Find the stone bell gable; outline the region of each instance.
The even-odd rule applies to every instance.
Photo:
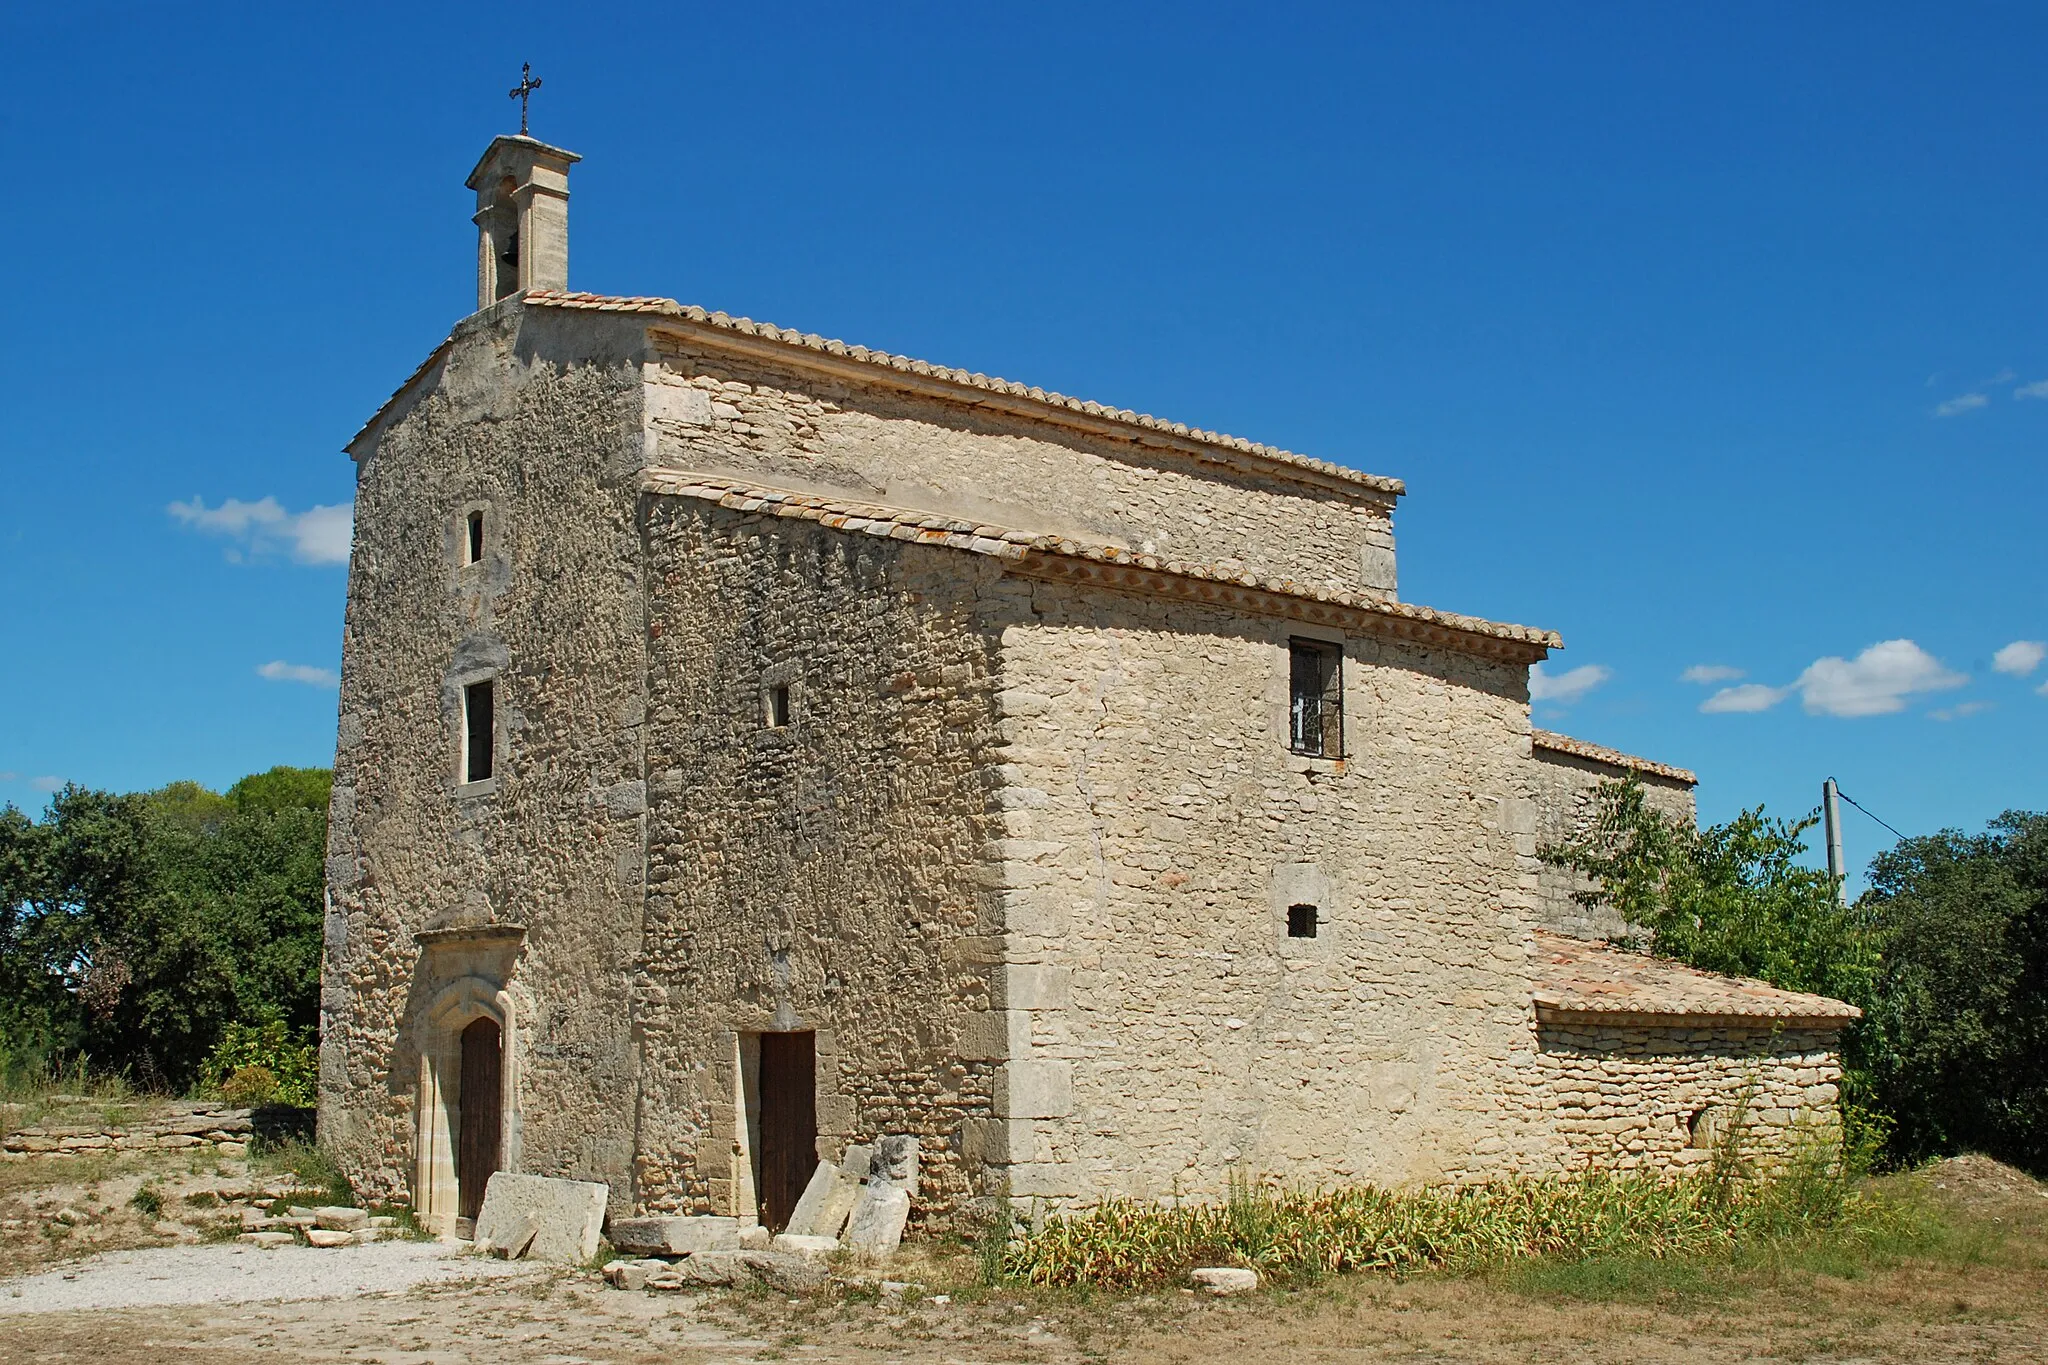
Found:
[[[698,1211],[781,1225],[815,1167],[892,1135],[915,1142],[920,1173],[913,1226],[994,1198],[1080,1206],[1109,1196],[1217,1195],[1239,1170],[1313,1183],[1469,1179],[1597,1162],[1674,1164],[1762,1065],[1773,1103],[1744,1112],[1777,1129],[1830,1102],[1836,1015],[1802,1005],[1796,1038],[1728,1023],[1620,957],[1573,959],[1574,979],[1630,980],[1639,1007],[1609,1019],[1549,999],[1552,904],[1538,838],[1578,808],[1606,753],[1530,730],[1527,668],[1561,645],[1556,635],[1401,601],[1391,527],[1400,481],[1010,382],[654,299],[567,290],[567,154],[529,139],[499,139],[478,169],[479,303],[352,440],[358,486],[329,847],[320,1133],[366,1196],[410,1199],[430,1227],[462,1226],[495,1169],[603,1182],[614,1214]]]

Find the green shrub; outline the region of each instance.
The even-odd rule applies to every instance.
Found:
[[[282,1021],[259,1025],[229,1024],[202,1068],[202,1081],[206,1088],[230,1103],[247,1106],[278,1104],[310,1109],[317,1103],[317,1056],[309,1034],[292,1032]]]
[[[129,1203],[137,1212],[148,1218],[155,1219],[162,1215],[165,1201],[161,1192],[153,1186],[143,1185],[131,1198]]]

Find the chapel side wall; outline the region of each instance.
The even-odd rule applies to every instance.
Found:
[[[1838,1136],[1841,1070],[1838,1031],[1793,1027],[1778,1029],[1708,1020],[1679,1021],[1667,1026],[1575,1019],[1540,1023],[1538,1063],[1545,1099],[1573,1166],[1666,1169],[1711,1161],[1718,1138],[1740,1116],[1739,1150],[1745,1155],[1782,1159],[1793,1154],[1801,1142]]]
[[[1165,558],[1228,566],[1322,587],[1394,597],[1396,582],[1391,496],[1363,487],[1340,492],[1276,475],[1197,464],[1192,457],[966,404],[887,389],[885,373],[864,384],[698,345],[675,334],[655,334],[660,363],[648,367],[649,460],[661,466],[740,478],[775,487],[822,492],[1155,553]]]
[[[321,1134],[366,1198],[413,1198],[422,1013],[465,973],[510,974],[506,1069],[516,1078],[516,1103],[506,1111],[505,1168],[611,1182],[615,1199],[629,1187],[635,1069],[628,981],[640,929],[642,622],[634,468],[640,448],[638,364],[592,337],[503,308],[464,325],[440,367],[359,453],[328,869],[329,901],[323,974]],[[462,683],[484,674],[497,677],[498,780],[458,793]],[[422,949],[421,930],[524,924],[524,937]],[[461,567],[461,517],[470,506],[486,512],[486,561]]]
[[[981,626],[986,601],[1014,591],[984,557],[742,513],[679,498],[649,497],[645,519],[650,571],[649,882],[644,988],[646,1068],[636,1202],[646,1210],[754,1214],[741,1101],[747,1091],[736,1069],[749,1033],[815,1029],[820,1157],[838,1161],[847,1143],[906,1133],[920,1139],[922,1172],[913,1223],[941,1223],[962,1200],[988,1192],[963,1134],[989,1113],[997,1052],[971,1030],[985,1010],[996,940],[984,867],[998,777],[992,770],[995,639]],[[790,688],[790,725],[764,725],[762,690]]]
[[[1539,847],[1553,849],[1589,831],[1595,812],[1596,791],[1602,783],[1622,780],[1629,770],[1586,757],[1535,746],[1532,751],[1532,788],[1536,799]],[[1570,869],[1546,863],[1541,866],[1539,912],[1542,925],[1577,938],[1614,940],[1630,928],[1618,913],[1606,906],[1587,907],[1573,899],[1574,894],[1591,888],[1591,881]],[[1647,808],[1690,827],[1697,820],[1693,786],[1653,772],[1637,772]]]
[[[1283,620],[1045,583],[1004,631],[1003,741],[1010,774],[1002,889],[1009,950],[999,1000],[1014,1046],[998,1109],[1013,1198],[1078,1206],[1107,1197],[1221,1197],[1234,1169],[1303,1186],[1468,1179],[1554,1164],[1556,1135],[1528,1096],[1536,1056],[1530,1001],[1535,868],[1523,667],[1364,636],[1345,641],[1346,760],[1293,757],[1287,747],[1288,637],[1334,635]],[[1318,937],[1288,938],[1287,907],[1317,905]]]

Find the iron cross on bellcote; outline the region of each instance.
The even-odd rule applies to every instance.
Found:
[[[541,87],[543,81],[531,77],[530,63],[522,63],[522,79],[519,85],[509,92],[509,97],[518,99],[521,104],[521,118],[520,137],[529,136],[528,127],[528,101],[531,93]]]

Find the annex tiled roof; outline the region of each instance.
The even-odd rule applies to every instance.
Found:
[[[568,291],[534,290],[523,295],[525,305],[663,316],[964,387],[1026,400],[1039,405],[1189,441],[1396,496],[1406,491],[1400,479],[1363,473],[1344,466],[1251,441],[1073,397],[1008,380],[949,367],[688,305],[666,298],[646,296],[616,297]]]
[[[1698,784],[1696,774],[1688,770],[1646,759],[1558,733],[1538,729],[1531,732],[1532,747],[1575,756],[1611,766],[1662,777],[1694,786]]]
[[[1365,620],[1385,634],[1518,661],[1535,661],[1563,644],[1553,631],[1513,625],[1213,566],[1170,560],[1112,545],[1083,543],[1061,536],[1019,530],[932,513],[765,487],[687,471],[649,470],[641,478],[646,492],[698,499],[740,511],[809,521],[842,531],[939,546],[997,557],[1023,572],[1315,619]]]
[[[1861,1016],[1858,1008],[1833,998],[1779,989],[1757,980],[1707,973],[1674,962],[1541,930],[1536,932],[1536,983],[1533,998],[1539,1017],[1587,1022],[1644,1023],[1669,1026],[1693,1020],[1764,1025],[1779,1021],[1811,1027],[1840,1027]]]

